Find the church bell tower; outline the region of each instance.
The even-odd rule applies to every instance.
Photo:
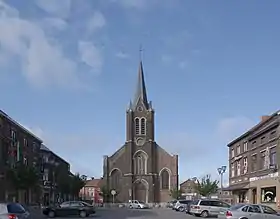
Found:
[[[143,65],[142,61],[140,61],[138,73],[137,85],[135,95],[133,101],[130,101],[127,111],[126,122],[126,138],[127,142],[134,142],[136,146],[144,146],[145,142],[154,141],[154,110],[152,107],[152,101],[148,102],[146,87],[145,82],[143,69]]]

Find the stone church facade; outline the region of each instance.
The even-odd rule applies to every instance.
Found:
[[[155,112],[150,101],[148,102],[147,94],[144,77],[142,62],[140,63],[138,74],[138,79],[136,93],[133,102],[131,100],[126,113],[126,141],[124,145],[111,156],[104,156],[103,175],[104,182],[108,190],[115,190],[117,193],[115,200],[121,202],[126,202],[129,200],[139,200],[148,203],[156,203],[165,202],[171,200],[170,193],[170,189],[178,189],[178,155],[171,155],[156,143],[155,138]]]

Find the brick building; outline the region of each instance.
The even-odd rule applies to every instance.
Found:
[[[126,202],[131,199],[135,199],[150,203],[159,202],[165,202],[171,199],[170,194],[170,189],[178,188],[178,155],[171,155],[155,142],[155,112],[150,101],[148,102],[147,94],[144,77],[142,62],[140,62],[136,94],[132,102],[131,101],[126,112],[126,143],[111,156],[104,156],[104,179],[109,190],[115,189],[117,193],[115,201]]]
[[[102,179],[90,179],[92,180],[87,180],[85,185],[80,191],[80,192],[79,196],[84,200],[92,201],[94,203],[102,203],[103,201],[103,199],[101,195],[100,196],[101,190]]]
[[[70,164],[47,147],[43,144],[41,146],[42,168],[42,197],[43,205],[48,205],[48,204],[57,202],[61,199],[65,200],[69,198],[67,197],[63,197],[63,196],[60,192],[57,187],[57,174],[63,174],[67,175],[70,174]]]
[[[36,136],[31,132],[13,119],[4,112],[0,110],[0,186],[0,200],[15,200],[17,196],[20,202],[33,202],[38,201],[39,195],[35,193],[30,190],[29,192],[26,191],[18,193],[15,190],[8,181],[7,175],[7,171],[11,168],[15,167],[17,163],[21,163],[27,166],[32,166],[36,168],[38,172],[40,172],[41,166],[40,152],[40,148],[42,140]]]
[[[274,208],[279,207],[280,193],[279,170],[280,154],[279,139],[280,129],[279,125],[280,119],[280,113],[276,112],[269,116],[263,116],[258,124],[228,144],[229,152],[229,164],[230,168],[229,179],[229,188],[234,196],[233,201],[235,203],[241,202],[260,203],[264,203]]]

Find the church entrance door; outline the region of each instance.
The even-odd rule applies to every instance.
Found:
[[[147,182],[143,180],[141,181],[139,180],[134,183],[134,199],[140,201],[145,202],[143,203],[148,203],[148,186]]]

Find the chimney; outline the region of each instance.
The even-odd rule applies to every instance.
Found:
[[[271,117],[267,115],[263,115],[262,117],[261,115],[261,122],[263,122],[270,118]]]

